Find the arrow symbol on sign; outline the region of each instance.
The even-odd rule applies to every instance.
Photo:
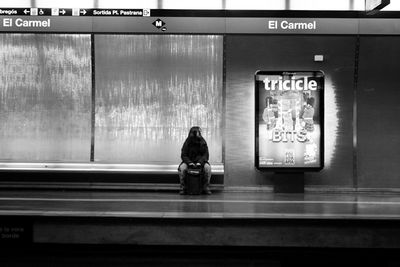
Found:
[[[59,11],[61,12],[60,13],[64,15],[66,12],[64,9]]]
[[[27,13],[30,13],[30,11],[26,9],[24,11],[25,16]]]
[[[87,11],[83,9],[84,10],[82,10],[79,12],[84,15],[88,12]]]

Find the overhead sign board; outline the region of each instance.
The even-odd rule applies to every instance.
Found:
[[[280,34],[291,35],[304,34],[311,35],[332,34],[337,35],[376,34],[400,34],[399,18],[346,17],[281,17],[277,16],[267,17],[256,17],[228,16],[230,13],[222,13],[214,14],[216,11],[194,11],[190,12],[183,10],[173,12],[166,10],[136,9],[91,9],[75,8],[71,9],[61,8],[0,8],[0,32],[23,32],[32,33],[41,32],[58,33],[62,32],[71,33],[151,33],[178,34],[182,33],[213,34]]]
[[[235,34],[237,33],[250,34],[357,34],[358,30],[358,19],[346,18],[337,19],[333,18],[273,18],[226,18],[226,32]]]

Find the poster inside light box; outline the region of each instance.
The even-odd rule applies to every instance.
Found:
[[[323,104],[324,76],[321,71],[258,71],[255,76],[256,104],[256,167],[260,169],[311,169],[318,170],[323,168]]]

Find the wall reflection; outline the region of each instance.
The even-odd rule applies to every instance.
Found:
[[[178,162],[180,158],[180,150],[191,126],[198,125],[203,128],[203,134],[209,145],[211,162],[222,162],[222,88],[223,40],[222,36],[174,35],[95,35],[96,76],[96,97],[95,160],[111,162]]]
[[[42,34],[0,34],[0,161],[89,161],[90,149],[90,130],[91,52],[90,35]]]
[[[329,168],[334,157],[336,151],[337,145],[337,141],[339,124],[338,115],[338,110],[337,97],[335,93],[336,89],[334,83],[333,84],[331,78],[328,74],[325,78],[325,102],[324,100],[325,105],[324,110],[325,114],[325,134],[324,132],[325,144],[324,149],[325,167]]]

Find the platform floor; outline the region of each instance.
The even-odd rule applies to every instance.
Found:
[[[217,192],[210,196],[181,196],[174,192],[140,192],[118,191],[58,191],[50,190],[42,191],[36,190],[32,191],[26,190],[0,190],[0,215],[7,216],[57,216],[90,217],[159,218],[217,218],[221,219],[236,218],[263,219],[335,219],[400,220],[400,195],[388,194],[323,194],[317,193],[295,194],[277,194],[261,192]]]

